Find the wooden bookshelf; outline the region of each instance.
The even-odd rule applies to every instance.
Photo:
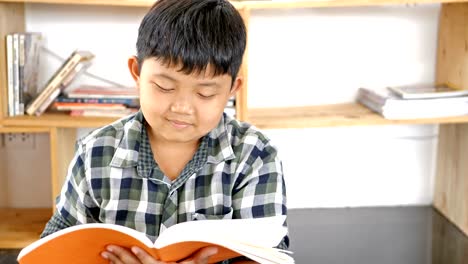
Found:
[[[92,127],[99,127],[111,123],[119,118],[103,117],[78,117],[70,116],[65,113],[46,113],[40,116],[31,116],[27,115],[23,116],[9,117],[3,119],[1,123],[5,126],[18,126],[51,127],[71,128]]]
[[[269,9],[300,8],[332,7],[359,6],[365,6],[399,4],[414,4],[437,3],[450,3],[465,2],[468,0],[317,0],[292,0],[278,1],[252,0],[236,1],[234,0],[230,2],[238,8],[261,9]],[[0,0],[0,2],[32,3],[58,4],[77,5],[94,5],[119,6],[150,7],[156,0]]]
[[[468,157],[468,117],[459,117],[409,120],[388,120],[356,103],[314,106],[249,109],[247,105],[247,88],[239,94],[240,105],[236,105],[240,117],[263,129],[271,129],[371,125],[414,124],[441,124],[438,152],[437,175],[434,197],[434,205],[447,217],[468,235],[468,199],[466,190],[468,190],[468,168],[465,161]],[[468,4],[468,0],[352,0],[288,1],[232,1],[241,12],[248,26],[250,11],[258,9],[279,9],[366,6],[401,4],[415,4],[442,3],[443,7],[440,22],[437,69],[437,82],[447,82],[464,89],[468,89],[468,65],[465,39],[468,39]],[[52,198],[57,195],[66,173],[66,168],[73,154],[77,128],[88,127],[98,127],[112,122],[118,118],[92,117],[72,117],[65,114],[47,113],[38,117],[33,116],[7,117],[7,90],[5,54],[5,45],[0,45],[0,133],[49,133],[50,146]],[[51,209],[17,209],[5,208],[0,210],[0,248],[21,248],[36,239],[52,213]],[[147,7],[153,4],[152,0],[0,0],[0,39],[4,39],[7,33],[25,30],[25,3],[42,3],[74,5],[130,6]],[[247,75],[247,59],[240,73]]]
[[[0,248],[9,249],[15,249],[22,248],[28,245],[38,239],[45,225],[52,215],[52,208],[29,209],[7,208],[0,208]]]
[[[346,126],[379,125],[412,124],[435,124],[458,123],[464,123],[468,122],[468,116],[441,118],[414,119],[404,120],[389,120],[382,117],[378,114],[359,104],[355,103],[348,103],[344,104],[322,105],[314,106],[271,108],[257,108],[249,109],[247,121],[262,129],[298,128],[321,127]]]

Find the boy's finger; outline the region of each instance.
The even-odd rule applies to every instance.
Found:
[[[108,263],[115,264],[123,264],[118,258],[118,257],[111,253],[107,251],[105,251],[101,253],[101,257],[102,257],[108,261],[110,262]]]
[[[133,253],[126,249],[118,246],[112,245],[110,245],[106,247],[107,251],[100,255],[107,256],[109,260],[116,264],[140,264],[140,261],[135,257]]]
[[[182,264],[190,264],[195,263],[197,264],[208,263],[208,259],[212,256],[218,253],[218,248],[216,247],[205,247],[197,252],[190,260],[182,262]]]
[[[161,262],[156,260],[150,255],[145,251],[139,248],[140,247],[133,246],[131,249],[131,250],[136,257],[140,260],[142,264],[164,264],[164,262]]]

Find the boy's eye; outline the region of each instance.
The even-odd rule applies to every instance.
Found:
[[[163,92],[170,92],[174,90],[175,89],[165,88],[161,86],[156,83],[153,83],[153,85],[157,87],[157,88]]]
[[[198,94],[199,96],[204,99],[208,99],[213,97],[216,95],[214,94],[210,94],[210,95],[199,93]]]

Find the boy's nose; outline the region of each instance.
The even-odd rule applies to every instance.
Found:
[[[172,103],[170,108],[171,112],[173,112],[179,114],[190,115],[194,113],[193,107],[189,100],[178,100],[173,103]]]

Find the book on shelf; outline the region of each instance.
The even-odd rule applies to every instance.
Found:
[[[390,86],[387,88],[400,97],[404,99],[416,99],[439,98],[451,97],[464,96],[468,96],[468,90],[455,89],[448,85],[444,84],[433,85],[429,84],[417,84],[419,85],[405,86]]]
[[[71,110],[70,112],[70,116],[77,116],[96,117],[118,117],[118,118],[126,116],[132,114],[136,113],[138,110],[137,108],[127,108],[123,109],[91,109]]]
[[[8,93],[7,91],[8,99],[8,116],[14,116],[15,114],[15,107],[14,86],[14,80],[13,51],[13,35],[10,34],[6,36],[6,40],[7,62],[7,79]]]
[[[19,35],[17,34],[13,34],[13,87],[14,109],[14,115],[22,115],[21,111],[20,110],[20,100],[21,100],[19,88],[20,83],[19,76]]]
[[[91,103],[68,103],[54,102],[52,106],[53,109],[60,111],[82,110],[120,110],[128,108],[125,105],[121,104],[116,104],[112,103],[108,104],[99,103],[95,104]]]
[[[66,96],[60,95],[62,96],[57,97],[55,101],[57,102],[64,103],[80,103],[101,104],[122,104],[132,108],[137,108],[140,106],[139,101],[138,99],[126,98],[84,98],[80,97],[70,98]]]
[[[41,33],[29,32],[7,34],[6,39],[7,65],[8,91],[8,116],[24,115],[25,111],[25,106],[31,99],[37,89],[39,62],[40,48],[42,44],[42,37]]]
[[[226,106],[224,109],[224,113],[225,113],[230,116],[233,117],[237,116],[236,115],[236,111],[235,107],[231,106]]]
[[[43,40],[42,33],[28,32],[20,35],[20,61],[19,67],[20,85],[23,99],[22,103],[23,103],[22,109],[29,103],[36,94],[38,89],[38,81],[40,58],[40,54]]]
[[[403,119],[438,118],[468,115],[468,96],[450,97],[419,99],[403,99],[388,89],[384,88],[377,89],[359,88],[357,96],[357,101],[372,110],[380,114],[385,118],[394,120]]]
[[[52,76],[43,89],[32,101],[27,107],[26,112],[30,115],[41,115],[53,102],[56,98],[71,82],[74,78],[89,67],[91,61],[94,56],[90,51],[74,51]]]
[[[133,87],[126,87],[106,86],[86,85],[82,85],[72,89],[68,89],[64,91],[64,95],[69,98],[87,98],[94,99],[98,98],[117,99],[138,99],[139,97],[138,90]]]
[[[288,230],[283,225],[286,216],[249,219],[213,220],[201,220],[185,222],[171,226],[161,233],[154,243],[144,234],[127,227],[110,224],[87,224],[74,226],[64,229],[39,240],[24,248],[19,254],[17,259],[20,264],[40,264],[44,263],[53,264],[71,263],[80,264],[95,264],[104,262],[100,255],[108,244],[118,245],[127,248],[138,246],[159,260],[167,262],[177,262],[192,256],[195,252],[206,246],[218,246],[218,253],[209,258],[209,263],[215,263],[228,259],[240,256],[245,256],[260,263],[282,263],[286,264],[294,263],[294,259],[283,251],[274,247],[278,245],[286,234]]]

